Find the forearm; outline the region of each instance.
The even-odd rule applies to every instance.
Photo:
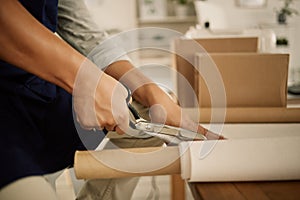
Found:
[[[161,97],[165,95],[159,95],[165,92],[156,84],[150,79],[147,77],[130,63],[131,62],[125,61],[117,61],[110,65],[105,69],[105,73],[106,73],[118,80],[125,85],[130,88],[131,91],[133,91],[133,97],[140,103],[145,106],[150,106],[160,102],[157,101],[158,98],[154,98],[158,95]]]
[[[124,61],[119,61],[112,64],[106,68],[105,72],[111,76],[118,80],[128,87],[133,91],[134,91],[133,96],[138,102],[145,106],[152,107],[150,106],[156,105],[152,114],[150,110],[151,119],[155,122],[164,123],[174,126],[178,126],[200,133],[204,135],[209,139],[223,139],[225,138],[217,134],[211,132],[206,129],[199,124],[191,120],[188,116],[184,115],[181,108],[176,104],[174,102],[159,86],[142,74],[138,69],[134,68],[130,62]]]
[[[82,62],[84,61],[85,57],[80,54],[66,43],[57,37],[50,31],[41,24],[16,0],[2,0],[0,10],[0,23],[1,29],[0,42],[2,46],[0,50],[0,58],[5,61],[19,67],[24,70],[36,75],[65,89],[69,92],[72,92],[76,74]]]

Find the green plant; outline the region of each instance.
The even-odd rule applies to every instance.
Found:
[[[147,4],[153,4],[153,1],[151,0],[144,0],[144,3]]]
[[[178,3],[184,5],[188,4],[188,0],[178,0]]]
[[[286,24],[287,18],[287,16],[292,16],[293,14],[297,15],[299,14],[297,10],[295,8],[291,8],[291,4],[292,4],[294,0],[284,0],[283,7],[282,7],[278,10],[277,11],[277,20],[279,24]]]

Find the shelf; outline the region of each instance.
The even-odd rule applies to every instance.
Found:
[[[274,28],[276,29],[281,28],[285,29],[286,28],[290,28],[291,26],[291,24],[287,24],[271,23],[262,23],[258,24],[258,27],[261,28],[269,28],[274,29]]]
[[[192,23],[197,21],[197,20],[196,16],[179,17],[173,16],[168,16],[168,17],[153,19],[143,19],[139,18],[138,21],[139,24],[154,24],[152,23],[158,24],[162,24],[179,23]]]

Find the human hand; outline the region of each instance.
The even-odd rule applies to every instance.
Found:
[[[202,126],[191,119],[188,115],[184,113],[182,109],[168,94],[163,91],[159,89],[154,89],[156,93],[147,92],[149,100],[150,99],[151,99],[152,105],[149,110],[149,114],[152,122],[161,123],[177,127],[181,127],[204,135],[207,139],[212,140],[225,139],[224,137],[220,135],[208,130]],[[156,95],[151,95],[154,94]]]
[[[127,91],[122,84],[121,84],[116,80],[100,70],[89,61],[87,60],[82,65],[77,75],[73,92],[74,109],[76,114],[76,119],[83,128],[88,129],[96,128],[101,130],[105,128],[108,132],[114,130],[121,135],[127,130],[129,122],[129,115],[126,101]]]
[[[124,61],[120,61],[112,64],[107,68],[106,68],[105,72],[111,75],[129,87],[133,93],[133,98],[143,106],[149,107],[149,111],[151,120],[153,122],[161,123],[173,126],[180,127],[205,135],[209,139],[223,139],[223,137],[206,129],[197,123],[190,119],[190,117],[182,112],[182,108],[164,91],[159,87],[152,81],[141,73],[138,69],[134,68],[131,63]]]

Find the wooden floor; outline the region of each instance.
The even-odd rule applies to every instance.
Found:
[[[216,199],[221,200],[246,200],[250,199],[259,200],[300,200],[300,181],[275,181],[273,182],[248,182],[226,183],[196,183],[190,184],[195,200],[214,200]]]

